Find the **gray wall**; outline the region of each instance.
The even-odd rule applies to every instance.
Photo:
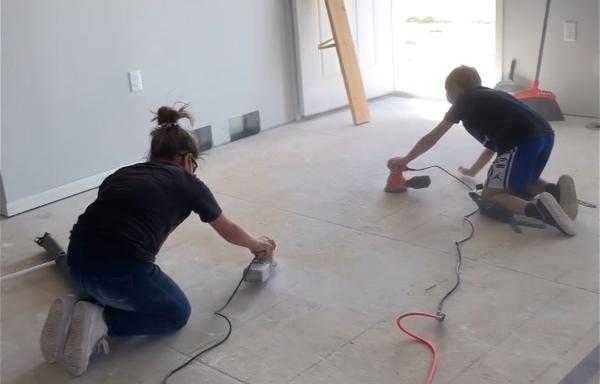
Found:
[[[555,92],[560,106],[564,113],[594,116],[600,116],[599,77],[599,0],[552,0],[540,80],[540,87]],[[512,58],[517,58],[516,78],[529,84],[534,79],[546,0],[504,0],[504,22],[503,67],[507,72]],[[563,41],[563,21],[578,21],[578,39],[574,42]]]
[[[3,0],[1,5],[2,83],[1,118],[2,130],[1,145],[2,176],[8,203],[31,197],[49,190],[140,160],[146,153],[151,125],[148,109],[182,100],[190,103],[198,120],[196,126],[212,125],[215,145],[229,141],[228,118],[260,109],[263,129],[287,122],[295,118],[296,98],[291,13],[289,1],[276,0]],[[127,71],[142,70],[144,89],[141,93],[130,93]]]

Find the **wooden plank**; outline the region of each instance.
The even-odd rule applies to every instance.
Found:
[[[349,23],[346,9],[343,0],[325,0],[332,32],[348,97],[354,123],[356,125],[364,124],[370,121],[370,113],[359,65]]]

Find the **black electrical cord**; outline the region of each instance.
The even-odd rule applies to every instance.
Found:
[[[457,253],[457,263],[455,269],[456,281],[453,287],[443,296],[438,305],[437,314],[442,320],[446,317],[443,311],[443,306],[445,302],[458,288],[461,282],[461,274],[462,260],[461,245],[470,240],[474,236],[475,230],[474,224],[468,219],[479,212],[479,208],[463,217],[463,221],[469,224],[470,230],[469,234],[464,238],[455,242]],[[465,186],[471,191],[476,190],[474,188],[444,168],[438,165],[433,165],[422,168],[405,168],[409,171],[422,171],[434,168],[437,168]]]
[[[455,269],[456,281],[453,287],[443,296],[438,305],[437,311],[437,315],[441,317],[442,320],[446,317],[442,310],[445,302],[458,288],[461,282],[462,253],[460,248],[462,244],[470,240],[474,235],[475,231],[474,224],[468,219],[479,211],[479,208],[463,217],[463,221],[469,224],[470,228],[470,233],[464,238],[455,242],[457,253],[457,263]],[[472,191],[476,189],[474,188],[444,168],[438,165],[432,165],[421,168],[411,168],[407,167],[406,170],[411,171],[424,171],[429,169],[436,168],[442,171]]]
[[[416,316],[430,318],[432,318],[441,322],[445,320],[446,315],[443,311],[444,302],[456,291],[461,282],[461,277],[462,255],[460,246],[469,240],[474,236],[475,229],[473,223],[468,219],[479,211],[478,209],[462,218],[470,225],[470,233],[464,238],[455,242],[457,253],[457,263],[455,269],[456,281],[453,287],[443,296],[438,305],[438,309],[435,315],[423,312],[412,312],[406,313],[397,318],[396,322],[401,331],[413,339],[426,345],[431,351],[433,355],[433,359],[427,381],[428,384],[433,382],[438,366],[439,354],[435,344],[423,337],[418,336],[403,326],[402,321],[404,318]],[[474,190],[470,186],[459,179],[443,168],[435,165],[418,170],[423,170],[433,168],[437,168],[449,175],[469,188],[469,190]]]
[[[434,168],[436,168],[444,172],[465,186],[471,191],[475,190],[474,189],[473,187],[442,167],[437,165],[433,165],[428,167],[420,168],[411,168],[407,167],[406,170],[411,171],[422,171]]]
[[[409,171],[421,171],[428,170],[433,168],[437,168],[450,176],[465,186],[470,190],[473,191],[477,189],[481,189],[484,187],[481,185],[477,185],[482,188],[473,187],[442,167],[437,165],[433,165],[428,167],[420,168],[413,168],[407,167],[406,170]],[[589,208],[598,208],[595,204],[582,200],[578,199],[577,201],[579,205]]]
[[[456,291],[459,286],[461,282],[461,274],[462,260],[461,245],[465,243],[471,239],[474,235],[475,229],[474,225],[469,218],[477,213],[479,211],[478,209],[463,217],[463,221],[469,224],[470,229],[470,233],[464,238],[455,242],[455,245],[457,253],[457,263],[455,269],[456,281],[453,287],[443,296],[438,305],[437,311],[437,315],[445,319],[445,315],[443,312],[443,306],[446,300]]]
[[[228,326],[228,330],[226,335],[222,339],[216,343],[202,350],[191,357],[187,361],[176,368],[167,374],[162,380],[162,384],[166,384],[169,378],[177,372],[184,368],[195,360],[202,355],[216,348],[224,343],[230,336],[232,332],[232,324],[229,318],[225,315],[221,313],[229,304],[232,300],[238,291],[241,285],[249,271],[250,267],[256,262],[257,258],[255,257],[244,271],[242,277],[230,296],[223,306],[221,308],[214,312],[214,314],[221,317],[226,320]]]
[[[585,207],[590,208],[596,208],[598,207],[594,204],[590,203],[586,201],[580,200],[578,200],[578,204]]]
[[[461,245],[470,240],[474,236],[475,230],[474,224],[468,219],[480,211],[478,209],[463,217],[463,221],[469,224],[470,228],[470,233],[464,238],[455,242],[457,254],[457,263],[455,269],[456,281],[453,287],[443,296],[438,305],[437,311],[437,315],[443,319],[445,315],[442,310],[445,302],[457,289],[461,282],[461,274],[462,260]],[[467,187],[471,191],[475,190],[474,188],[441,166],[435,165],[422,168],[405,168],[409,171],[422,171],[434,168],[437,168]],[[582,200],[578,200],[579,204],[585,207],[596,208],[596,205]]]

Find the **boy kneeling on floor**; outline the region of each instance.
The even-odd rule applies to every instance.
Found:
[[[393,173],[403,171],[410,162],[433,147],[444,134],[455,124],[462,122],[466,130],[486,148],[470,168],[459,167],[459,171],[466,176],[475,176],[492,158],[496,153],[496,157],[489,170],[482,194],[484,198],[506,208],[515,214],[528,216],[542,221],[557,228],[565,234],[571,236],[575,235],[574,219],[578,210],[578,202],[573,179],[567,175],[561,176],[557,183],[549,183],[540,178],[542,172],[550,156],[554,142],[554,132],[546,120],[510,94],[481,86],[481,79],[475,68],[464,66],[453,69],[446,79],[445,84],[448,100],[452,105],[443,119],[434,129],[419,140],[406,156],[390,158],[387,165]]]

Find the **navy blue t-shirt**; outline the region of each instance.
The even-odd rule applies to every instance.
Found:
[[[507,152],[523,141],[548,134],[552,134],[553,130],[545,119],[513,96],[505,92],[482,87],[478,87],[459,96],[455,102],[445,115],[444,120],[455,124],[461,121],[468,132],[487,148],[498,153]]]
[[[203,182],[183,168],[174,164],[150,161],[122,168],[106,178],[100,186],[97,198],[78,219],[72,230],[71,239],[79,239],[92,243],[96,249],[111,256],[119,256],[132,257],[147,261],[153,262],[160,248],[170,233],[193,212],[197,213],[203,222],[212,222],[220,216],[222,211],[210,190]]]

